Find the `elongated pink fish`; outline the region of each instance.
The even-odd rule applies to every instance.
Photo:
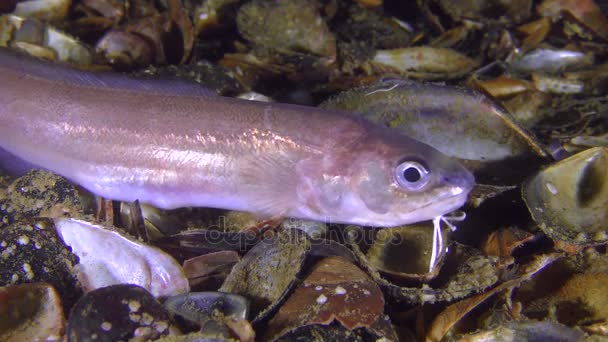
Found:
[[[189,84],[151,80],[136,80],[109,73],[101,74],[80,71],[26,57],[2,48],[0,52],[0,147],[24,160],[62,175],[101,196],[124,201],[138,200],[162,208],[193,206],[212,207],[246,211],[269,216],[283,216],[375,226],[392,226],[430,219],[456,209],[463,204],[474,182],[472,175],[460,165],[429,146],[389,129],[377,126],[348,113],[295,105],[257,102],[223,97]]]

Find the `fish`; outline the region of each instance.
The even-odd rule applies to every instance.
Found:
[[[164,209],[184,207],[207,207],[250,212],[263,217],[289,217],[336,223],[381,227],[395,226],[432,219],[461,208],[474,184],[474,176],[459,163],[429,146],[389,128],[377,125],[350,113],[300,105],[251,101],[221,96],[197,84],[177,81],[133,78],[117,73],[76,70],[65,65],[40,60],[3,48],[0,53],[0,148],[25,161],[63,176],[99,196],[120,201],[138,201]]]

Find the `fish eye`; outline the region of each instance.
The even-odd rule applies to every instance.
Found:
[[[428,182],[430,178],[430,173],[426,167],[422,163],[415,161],[410,160],[401,162],[396,168],[395,173],[396,179],[398,184],[402,187],[408,190],[415,191],[419,190],[425,186]]]

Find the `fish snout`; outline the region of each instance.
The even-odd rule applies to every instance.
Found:
[[[475,183],[475,179],[472,173],[460,164],[456,164],[441,173],[441,182],[447,186],[451,187],[454,195],[470,192],[473,187]]]

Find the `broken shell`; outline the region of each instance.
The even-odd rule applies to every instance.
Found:
[[[269,239],[262,240],[247,253],[239,263],[235,265],[219,291],[237,294],[247,297],[251,300],[251,311],[254,323],[264,319],[281,301],[295,284],[297,276],[300,272],[310,246],[309,239],[299,230],[293,229],[281,232]]]
[[[508,227],[506,228],[502,228],[491,233],[482,244],[481,248],[485,254],[498,257],[505,259],[511,257],[514,250],[526,243],[534,239],[534,235],[528,232],[515,227]]]
[[[134,202],[120,202],[120,225],[125,231],[133,236],[146,242],[154,241],[164,236],[158,228],[143,217],[143,209],[138,200]],[[110,217],[108,221],[114,221]]]
[[[428,45],[432,47],[436,47],[449,48],[455,47],[458,43],[462,42],[471,32],[471,28],[466,24],[451,28],[440,35],[431,41]]]
[[[426,341],[439,341],[443,339],[447,333],[459,327],[467,329],[467,324],[459,324],[461,320],[475,309],[498,293],[520,287],[523,283],[528,282],[535,277],[537,273],[542,272],[549,265],[559,258],[559,254],[554,253],[550,254],[538,255],[528,262],[522,265],[509,275],[509,278],[501,284],[481,293],[459,301],[448,306],[434,318],[426,334]],[[506,309],[517,315],[518,309],[513,305],[511,300],[508,300]],[[500,323],[505,320],[497,317]]]
[[[106,33],[96,44],[96,50],[105,56],[110,63],[118,68],[130,69],[145,66],[151,64],[154,60],[154,47],[144,38],[134,33],[130,33],[118,30],[113,30]]]
[[[599,147],[586,150],[552,165],[541,171],[523,185],[522,190],[522,196],[532,216],[539,226],[550,238],[576,245],[586,245],[596,243],[605,243],[608,239],[608,173],[608,148]]]
[[[543,41],[544,41],[552,26],[551,22],[548,18],[544,17],[537,20],[521,25],[517,27],[517,31],[526,35],[526,36],[522,41],[520,49],[519,49],[522,54],[536,47]]]
[[[345,234],[346,243],[350,246],[362,267],[381,287],[390,300],[400,304],[415,305],[451,301],[462,298],[476,292],[480,292],[495,284],[499,279],[499,270],[496,266],[496,258],[485,256],[473,248],[456,243],[452,243],[445,258],[444,264],[431,287],[427,284],[412,284],[412,287],[403,286],[381,276],[376,268],[369,263],[361,248],[361,241],[365,241],[365,231],[357,227],[350,227]]]
[[[251,231],[235,232],[227,232],[209,229],[211,230],[189,230],[169,237],[165,237],[155,242],[155,245],[160,247],[179,260],[183,260],[209,253],[224,251],[234,251],[243,253],[251,249],[262,238],[256,233]]]
[[[75,38],[47,24],[42,23],[34,19],[28,19],[20,17],[16,15],[9,14],[0,17],[4,22],[1,23],[7,27],[2,27],[3,34],[10,35],[5,43],[15,47],[26,51],[34,56],[71,63],[78,65],[89,65],[93,63],[93,55],[89,47]],[[27,31],[33,26],[39,26],[41,31],[40,36],[34,37],[28,34],[30,39],[34,38],[37,40],[27,42],[19,41],[15,37],[24,25]],[[14,34],[10,33],[14,31]]]
[[[19,16],[37,18],[46,21],[58,21],[66,17],[69,11],[72,0],[28,0],[18,2],[16,7],[13,13]]]
[[[550,105],[552,97],[551,95],[543,92],[531,90],[516,96],[508,100],[502,102],[503,105],[517,122],[525,128],[530,129],[544,118],[542,109],[550,108]]]
[[[125,15],[128,6],[123,2],[119,1],[107,0],[82,0],[81,4],[95,11],[100,14],[104,17],[113,19],[117,23],[121,21]]]
[[[231,270],[234,265],[240,261],[240,257],[238,253],[234,251],[219,251],[219,252],[204,254],[184,261],[183,266],[184,272],[192,289],[203,290],[215,290],[220,287]]]
[[[503,75],[499,77],[491,80],[483,81],[475,79],[474,81],[474,85],[487,94],[496,99],[511,97],[515,95],[523,93],[527,91],[531,88],[528,82],[522,80],[511,78]]]
[[[372,63],[382,71],[390,71],[397,72],[405,76],[410,77],[429,80],[444,79],[453,79],[462,77],[467,74],[477,66],[477,62],[466,56],[452,49],[435,47],[412,47],[407,48],[388,50],[381,50],[377,51]]]
[[[477,182],[496,182],[494,169],[500,168],[503,179],[497,183],[518,183],[547,158],[547,154],[535,139],[517,124],[508,113],[481,94],[466,89],[432,84],[424,84],[395,78],[382,80],[374,85],[357,88],[344,92],[322,104],[322,107],[346,110],[361,114],[370,121],[395,128],[405,134],[434,147],[446,155],[462,159],[469,169],[474,169]],[[516,168],[512,167],[515,161],[524,161]],[[514,170],[508,175],[505,169]],[[504,163],[510,166],[505,168]]]
[[[169,333],[171,326],[168,312],[164,308],[149,292],[138,286],[127,284],[120,284],[97,289],[84,295],[71,310],[68,323],[67,332],[69,341],[89,341],[93,340],[108,341],[128,340],[132,338],[138,338],[142,340],[153,340]]]
[[[443,230],[442,237],[436,238],[433,223],[422,223],[420,224],[391,228],[379,229],[366,255],[369,264],[398,282],[403,279],[409,279],[427,282],[437,275],[441,267],[449,243],[447,230]],[[435,242],[438,246],[432,246]]]
[[[245,297],[238,295],[219,292],[192,292],[190,293],[178,295],[167,298],[163,305],[168,311],[181,317],[190,323],[204,326],[207,321],[212,320],[216,320],[223,321],[227,319],[246,320],[248,315],[248,301]]]
[[[181,267],[174,259],[159,249],[127,238],[114,231],[83,221],[68,219],[57,219],[55,222],[56,230],[63,240],[80,258],[80,263],[76,268],[78,278],[86,291],[91,291],[98,288],[114,284],[132,284],[141,286],[156,296],[169,296],[189,291],[189,286]]]
[[[522,313],[528,317],[536,319],[550,319],[571,326],[577,326],[582,329],[589,327],[594,328],[593,324],[608,321],[608,298],[605,294],[605,287],[608,280],[608,256],[604,253],[600,253],[593,248],[588,248],[579,253],[561,259],[550,265],[529,282],[514,292],[513,301],[522,302]]]
[[[316,325],[327,326],[336,320],[343,327],[350,331],[361,328],[376,338],[384,338],[388,340],[397,340],[395,333],[388,320],[384,316],[384,300],[380,288],[362,271],[349,261],[340,257],[329,257],[319,261],[312,269],[301,285],[292,293],[276,314],[268,323],[268,331],[265,339],[274,341],[280,338],[286,339],[286,334],[292,340],[307,334],[301,328],[308,325]]]
[[[592,0],[581,1],[573,0],[545,0],[537,6],[537,12],[541,15],[547,17],[560,18],[563,14],[565,12],[572,16],[578,23],[588,28],[599,37],[608,42],[608,20],[600,7]]]
[[[34,284],[24,284],[5,287],[0,287],[0,340],[5,341],[58,341],[64,332],[64,314],[60,296],[51,285],[46,283],[38,283]]]

